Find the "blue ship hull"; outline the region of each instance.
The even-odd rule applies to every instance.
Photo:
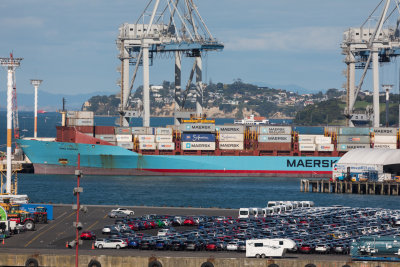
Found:
[[[35,173],[48,174],[73,174],[77,168],[78,154],[80,154],[80,163],[81,169],[85,174],[108,175],[180,175],[203,176],[262,176],[309,177],[330,177],[332,172],[332,166],[340,157],[329,157],[299,156],[295,157],[283,156],[224,156],[168,155],[144,155],[116,146],[99,145],[29,140],[17,140],[26,155],[33,164],[35,169]]]

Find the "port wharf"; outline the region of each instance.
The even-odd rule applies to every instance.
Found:
[[[300,192],[326,193],[349,194],[356,194],[379,195],[391,195],[398,196],[399,194],[400,183],[393,181],[385,181],[381,182],[373,181],[331,181],[327,179],[312,180],[306,179],[301,179],[300,184]]]
[[[246,258],[244,253],[232,252],[198,251],[194,252],[165,250],[163,251],[127,249],[91,249],[92,241],[86,239],[80,247],[79,258],[79,267],[93,266],[110,267],[128,266],[185,267],[240,267],[244,266],[265,267],[345,267],[374,267],[378,266],[385,267],[393,267],[398,266],[398,262],[378,262],[352,261],[349,255],[337,254],[288,254],[283,258],[262,259],[252,258]],[[54,220],[46,224],[38,224],[35,231],[22,233],[6,239],[4,244],[0,244],[0,266],[46,266],[69,267],[75,265],[75,249],[65,248],[66,242],[74,239],[75,230],[73,226],[75,211],[71,209],[71,204],[54,204]],[[213,216],[237,216],[239,210],[235,209],[208,208],[127,206],[135,211],[135,216],[142,216],[146,214],[175,214],[186,215],[203,214]],[[111,225],[115,219],[108,218],[107,213],[118,206],[100,205],[87,205],[88,211],[80,216],[85,229],[93,231],[97,234],[101,233],[103,225]],[[37,265],[28,265],[33,262],[37,262]]]

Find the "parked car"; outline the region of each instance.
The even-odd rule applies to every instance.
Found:
[[[114,211],[109,212],[108,216],[111,218],[126,218],[130,216],[130,215],[126,213],[121,211],[117,211],[113,210]]]
[[[96,236],[94,232],[90,231],[83,231],[80,236],[80,239],[85,240],[95,240],[96,238]]]
[[[127,247],[128,245],[126,241],[122,239],[102,239],[100,240],[96,240],[94,246],[99,249],[106,248],[111,248],[118,249]]]
[[[111,212],[122,212],[126,214],[127,215],[132,216],[134,215],[134,211],[124,208],[119,208],[111,210]]]

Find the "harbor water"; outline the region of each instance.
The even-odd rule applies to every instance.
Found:
[[[269,200],[309,200],[314,201],[316,205],[321,206],[340,205],[354,207],[370,207],[398,209],[399,196],[370,195],[305,193],[300,192],[300,179],[292,178],[251,178],[229,177],[172,177],[164,176],[160,177],[142,176],[83,176],[80,183],[84,190],[81,199],[83,204],[105,204],[137,206],[163,206],[186,207],[212,207],[229,208],[252,207],[265,207]],[[75,199],[72,192],[76,184],[76,177],[67,175],[46,175],[20,174],[18,177],[20,193],[28,194],[32,202],[74,203]]]
[[[85,189],[81,199],[84,204],[107,204],[156,206],[197,207],[219,207],[223,208],[258,207],[265,207],[269,200],[313,200],[318,206],[341,205],[355,207],[373,207],[397,209],[398,196],[335,194],[300,193],[300,178],[251,178],[229,177],[181,177],[155,176],[151,177],[141,176],[83,176],[81,186]],[[28,194],[32,202],[70,203],[75,201],[72,191],[76,184],[76,177],[65,175],[48,175],[18,174],[19,193]],[[54,137],[56,133],[56,126],[60,124],[60,114],[56,113],[39,114],[38,123],[38,137]],[[19,120],[21,136],[33,136],[33,112],[20,112]],[[151,126],[158,127],[173,123],[173,118],[151,118]],[[114,125],[116,117],[95,117],[95,125]],[[6,112],[0,112],[0,132],[5,133]],[[0,134],[0,150],[5,150],[5,134]],[[216,124],[232,123],[234,119],[217,119]],[[134,126],[141,126],[141,119],[136,119],[130,124]]]

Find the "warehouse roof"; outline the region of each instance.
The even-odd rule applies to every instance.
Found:
[[[396,149],[355,149],[346,153],[338,162],[338,164],[352,164],[373,165],[385,165],[400,164],[400,150]]]

